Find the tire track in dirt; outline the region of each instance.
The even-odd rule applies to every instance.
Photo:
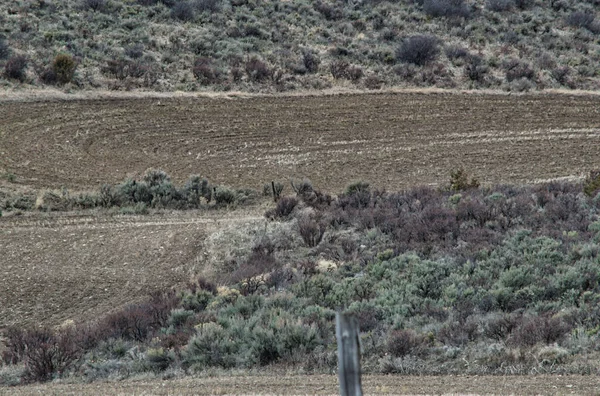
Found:
[[[420,183],[433,184],[445,182],[451,169],[463,166],[484,182],[501,183],[574,176],[600,165],[600,96],[572,95],[509,95],[429,93],[383,93],[303,97],[207,98],[175,98],[107,99],[0,103],[0,159],[0,171],[15,173],[23,183],[38,187],[97,188],[99,184],[121,182],[125,177],[142,174],[147,168],[163,168],[179,183],[192,174],[201,174],[216,183],[258,188],[272,179],[286,180],[291,177],[309,177],[319,188],[338,193],[351,180],[364,179],[376,186],[397,189]]]

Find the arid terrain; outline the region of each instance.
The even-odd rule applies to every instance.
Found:
[[[216,184],[261,189],[265,182],[309,178],[317,188],[336,194],[352,180],[367,180],[373,187],[394,190],[421,184],[440,185],[448,182],[449,171],[463,167],[485,184],[533,182],[556,178],[575,179],[600,166],[600,95],[541,94],[523,95],[396,92],[392,93],[300,96],[111,98],[66,100],[0,100],[0,188],[10,191],[68,188],[73,191],[97,190],[102,183],[118,183],[129,177],[141,175],[148,168],[162,168],[180,183],[192,174],[200,174]],[[225,228],[264,224],[265,203],[249,208],[213,211],[154,211],[144,216],[125,215],[103,210],[60,213],[25,212],[0,218],[0,329],[10,325],[58,325],[67,320],[87,320],[160,290],[183,284],[202,269],[206,237]],[[16,389],[0,389],[0,393],[89,394],[172,394],[289,393],[312,394],[336,394],[336,377],[256,377],[234,378],[196,378],[164,382],[95,383],[90,385],[45,385]],[[432,377],[365,377],[366,393],[406,393],[595,394],[598,381],[596,377]]]
[[[317,188],[338,193],[350,180],[363,179],[375,186],[392,190],[412,185],[447,182],[449,170],[463,166],[484,183],[521,183],[542,179],[577,176],[586,170],[600,165],[597,153],[600,140],[600,96],[540,95],[503,95],[435,93],[396,93],[321,96],[232,98],[116,99],[0,103],[0,172],[13,173],[19,183],[41,187],[97,188],[101,183],[121,181],[129,175],[139,174],[151,167],[163,169],[179,181],[198,173],[217,183],[240,187],[258,188],[274,179],[284,181],[291,177],[308,177]]]
[[[113,383],[73,384],[53,384],[9,389],[11,395],[41,394],[62,395],[94,395],[99,393],[121,395],[186,395],[209,394],[215,395],[238,394],[264,394],[333,395],[338,393],[337,377],[324,375],[298,376],[265,376],[215,377],[190,378],[167,381],[132,381]],[[362,381],[365,394],[389,395],[394,394],[480,394],[521,395],[597,395],[597,378],[593,376],[530,376],[526,377],[472,376],[380,376],[364,376]]]

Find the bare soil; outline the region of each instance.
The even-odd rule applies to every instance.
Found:
[[[0,328],[12,325],[57,325],[66,320],[81,320],[90,319],[126,304],[145,298],[152,292],[164,290],[188,282],[202,267],[203,240],[207,233],[235,224],[261,220],[260,213],[241,211],[216,211],[205,213],[199,211],[171,212],[142,216],[133,216],[98,214],[40,214],[0,218],[0,283],[5,286],[0,288]]]
[[[330,192],[338,192],[352,180],[363,179],[378,187],[397,189],[416,184],[439,184],[447,181],[450,170],[463,166],[481,181],[491,183],[520,183],[555,178],[580,176],[587,170],[600,166],[600,95],[515,95],[397,92],[393,93],[236,98],[226,97],[195,97],[18,101],[0,102],[0,172],[15,173],[18,183],[39,187],[94,188],[105,182],[120,182],[126,177],[142,173],[148,168],[162,168],[180,182],[192,174],[202,174],[215,183],[256,188],[273,179],[286,180],[291,177],[309,177],[317,187]]]
[[[164,381],[160,380],[129,381],[105,383],[95,382],[91,384],[50,384],[0,389],[0,394],[21,395],[39,394],[50,395],[92,395],[101,394],[124,395],[187,395],[204,394],[216,395],[237,394],[332,395],[339,394],[337,377],[324,375],[292,376],[256,376],[249,376],[188,378]],[[402,395],[425,394],[461,394],[466,395],[483,394],[516,395],[598,395],[599,378],[591,376],[529,376],[525,377],[457,376],[422,377],[388,376],[363,376],[363,390],[365,394],[391,394]]]

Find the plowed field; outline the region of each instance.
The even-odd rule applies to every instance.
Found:
[[[72,384],[74,385],[59,384],[41,385],[8,389],[6,394],[15,395],[43,394],[62,395],[92,395],[103,394],[126,395],[229,395],[240,394],[249,395],[256,394],[279,395],[338,395],[338,382],[336,376],[318,375],[293,376],[281,375],[279,376],[221,377],[188,378],[169,381],[152,380],[148,381],[127,381],[112,383]],[[598,395],[598,378],[593,376],[494,376],[421,376],[398,376],[366,375],[362,380],[364,393],[370,395],[474,395],[478,394],[495,395]]]
[[[463,166],[483,182],[523,182],[580,175],[588,169],[600,166],[600,96],[553,94],[516,96],[493,94],[418,93],[386,93],[318,96],[232,98],[158,98],[15,102],[0,102],[0,171],[14,173],[20,183],[46,187],[95,187],[104,182],[117,182],[152,167],[161,167],[179,181],[199,172],[215,183],[256,188],[273,179],[285,180],[291,177],[309,177],[318,188],[337,193],[351,180],[363,179],[379,187],[395,189],[418,183],[441,183],[447,181],[450,170]]]

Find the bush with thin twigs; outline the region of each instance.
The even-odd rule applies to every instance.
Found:
[[[437,59],[439,52],[439,41],[436,37],[420,35],[416,35],[405,39],[398,48],[396,54],[396,58],[399,62],[414,64],[420,66],[425,65]]]
[[[77,64],[73,57],[67,54],[58,54],[54,59],[52,63],[52,70],[57,80],[61,84],[65,84],[71,82],[74,76]]]
[[[26,75],[26,69],[28,64],[28,60],[26,56],[22,55],[14,55],[8,59],[4,67],[4,75],[8,78],[17,80],[21,82],[25,81]]]

